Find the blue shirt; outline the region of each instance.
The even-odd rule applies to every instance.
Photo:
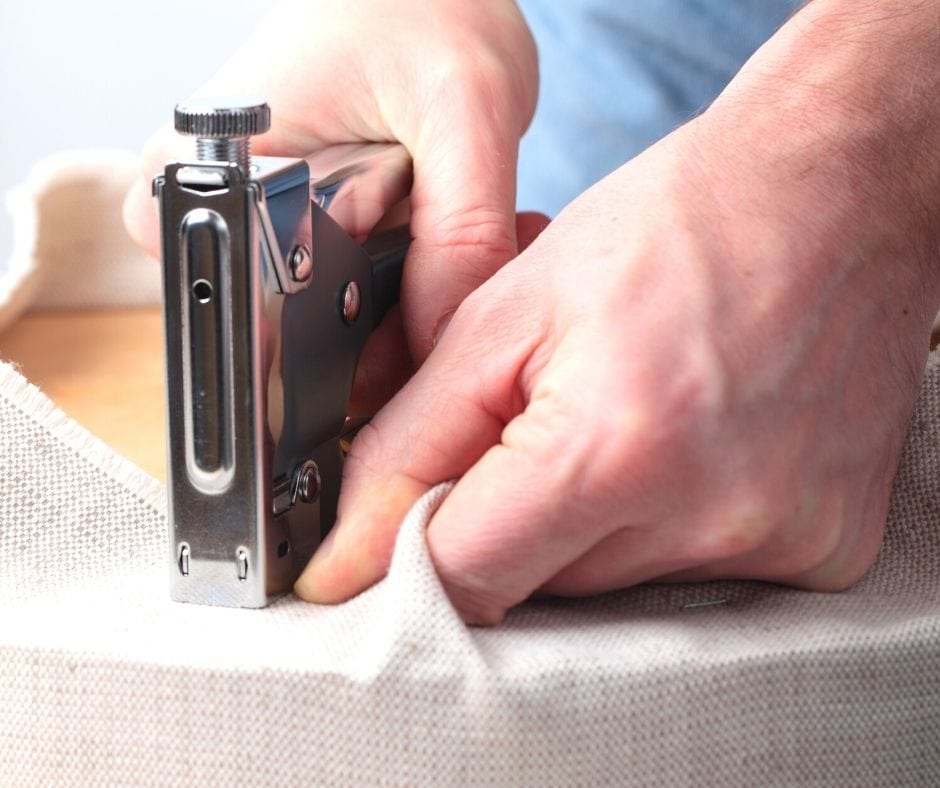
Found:
[[[519,209],[538,209],[552,216],[586,188],[704,108],[716,97],[749,57],[802,4],[802,0],[518,0],[539,46],[541,81],[539,103],[532,126],[523,139],[520,154]]]

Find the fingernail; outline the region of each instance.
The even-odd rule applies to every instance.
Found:
[[[399,527],[405,514],[417,498],[427,490],[427,486],[405,476],[395,476],[376,480],[344,498],[342,519],[331,530],[295,583],[294,592],[302,599],[320,604],[337,604],[353,597],[381,580],[387,573]]]
[[[437,346],[447,329],[454,315],[456,310],[452,310],[445,313],[439,320],[435,328],[432,343],[432,348]]]

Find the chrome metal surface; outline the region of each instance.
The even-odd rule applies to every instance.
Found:
[[[197,138],[196,144],[197,160],[202,161],[236,163],[248,174],[251,165],[250,148],[250,137],[268,131],[271,123],[270,109],[265,102],[226,98],[204,98],[177,105],[174,114],[174,127],[177,132]]]
[[[154,182],[162,226],[168,409],[171,585],[174,600],[208,604],[259,608],[288,591],[333,522],[342,469],[341,439],[357,360],[368,335],[395,298],[408,233],[385,234],[373,253],[360,244],[379,230],[386,210],[408,194],[411,162],[399,147],[347,146],[312,157],[315,169],[302,160],[258,157],[250,169],[224,160],[172,163]]]
[[[237,164],[247,171],[250,167],[251,162],[250,141],[248,137],[244,137],[232,139],[216,139],[200,137],[196,139],[196,156],[199,161],[228,162]]]
[[[232,324],[228,254],[231,247],[227,222],[217,211],[196,208],[187,213],[180,224],[180,264],[185,281],[193,283],[188,297],[183,298],[181,319],[184,333],[189,337],[183,348],[183,407],[186,454],[186,471],[192,484],[198,489],[210,494],[223,491],[233,480],[232,438],[234,434],[232,390]]]
[[[277,291],[283,294],[295,294],[306,288],[310,283],[310,277],[303,279],[294,277],[291,267],[282,249],[281,243],[271,218],[271,214],[266,203],[263,190],[258,194],[257,214],[261,229],[262,249],[264,254],[272,269],[276,281]]]
[[[321,485],[321,479],[318,467],[314,461],[308,460],[301,465],[295,473],[294,487],[292,497],[294,501],[298,500],[304,503],[314,503],[319,497]]]
[[[358,284],[354,281],[348,283],[345,287],[343,292],[342,307],[343,320],[349,325],[353,324],[357,319],[360,313],[361,307],[361,292]]]
[[[399,144],[370,143],[366,144],[346,144],[329,147],[307,158],[311,173],[311,199],[354,240],[361,245],[372,233],[408,223],[408,208],[406,201],[412,187],[412,171],[411,160],[406,150]]]
[[[274,488],[272,492],[272,512],[276,517],[290,510],[293,505],[293,479],[285,475],[274,481]]]
[[[269,130],[271,122],[270,108],[264,100],[241,97],[205,97],[191,99],[176,106],[174,112],[174,128],[179,134],[208,138],[232,138],[262,134]]]
[[[268,587],[288,588],[294,568],[269,560],[268,540],[287,538],[285,534],[271,534],[270,505],[265,506],[263,479],[273,479],[264,411],[266,376],[261,371],[271,363],[271,339],[279,330],[263,309],[262,294],[271,289],[272,274],[262,262],[256,206],[258,186],[247,180],[238,165],[202,163],[199,170],[212,170],[225,187],[208,190],[178,176],[196,165],[170,164],[154,186],[160,202],[163,241],[168,410],[169,507],[171,543],[188,545],[188,574],[171,573],[171,595],[177,600],[248,607],[262,607],[269,599]],[[239,547],[252,557],[253,571],[240,583],[232,565]],[[213,294],[210,304],[199,304],[193,288],[200,279],[210,284]],[[304,192],[305,171],[297,188]]]

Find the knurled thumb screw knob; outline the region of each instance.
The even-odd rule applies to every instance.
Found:
[[[199,161],[217,161],[234,163],[240,166],[246,174],[250,171],[250,137],[268,132],[271,122],[270,109],[266,102],[241,99],[208,98],[194,100],[176,106],[174,114],[174,128],[181,134],[196,137],[197,157]]]

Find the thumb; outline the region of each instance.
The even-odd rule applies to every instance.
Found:
[[[140,175],[131,186],[125,198],[123,206],[123,219],[126,230],[136,243],[148,253],[155,257],[159,256],[160,244],[157,208],[152,196],[152,188],[151,183],[154,176],[162,172],[167,161],[191,159],[193,155],[193,142],[174,133],[170,126],[166,125],[156,132],[145,145],[140,160]]]
[[[348,599],[381,579],[387,570],[395,537],[405,514],[423,493],[442,481],[459,478],[498,441],[505,425],[512,417],[519,398],[515,392],[517,373],[528,357],[528,347],[507,335],[505,320],[490,325],[504,328],[487,331],[475,327],[484,323],[468,315],[479,298],[477,293],[458,310],[440,344],[412,379],[356,437],[346,462],[336,524],[294,587],[298,595],[312,602],[333,603]]]
[[[582,496],[575,495],[581,470],[588,464],[593,445],[571,415],[578,407],[550,394],[559,387],[549,384],[525,406],[521,382],[529,377],[546,344],[532,311],[522,308],[511,318],[496,311],[507,308],[501,298],[483,313],[479,301],[502,285],[501,277],[474,294],[458,311],[434,353],[401,392],[356,439],[347,462],[337,524],[294,587],[298,595],[312,602],[333,603],[348,599],[381,579],[387,570],[397,530],[406,512],[421,495],[439,482],[459,477],[459,481],[430,523],[427,537],[431,556],[447,593],[466,622],[486,624],[499,622],[508,608],[522,601],[602,539],[608,518],[588,518]]]

